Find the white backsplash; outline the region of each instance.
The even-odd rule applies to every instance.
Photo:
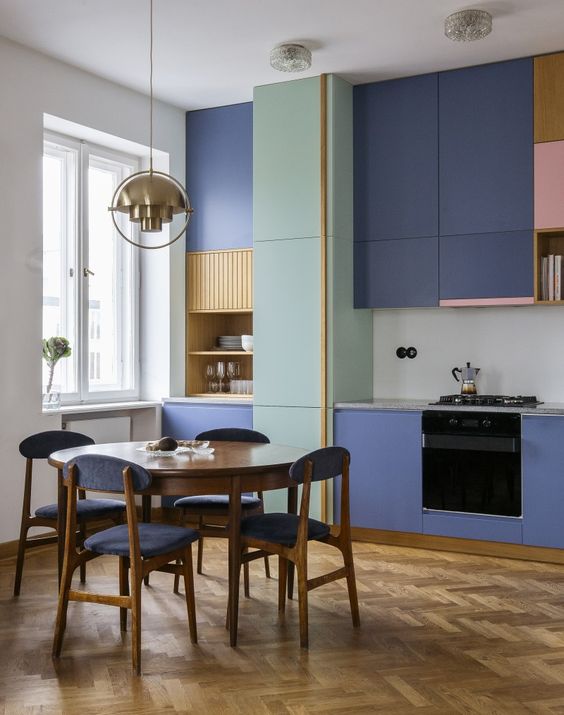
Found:
[[[374,397],[399,398],[435,398],[460,391],[460,384],[455,382],[451,374],[452,367],[463,367],[467,361],[482,369],[477,379],[478,392],[482,394],[535,394],[544,402],[564,402],[564,306],[524,306],[492,308],[444,308],[374,311]],[[414,359],[397,359],[395,352],[400,347],[415,346],[419,355]]]

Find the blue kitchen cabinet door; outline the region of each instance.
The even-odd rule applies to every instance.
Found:
[[[495,517],[473,514],[449,513],[433,511],[423,512],[423,533],[429,535],[442,536],[467,539],[522,544],[522,522],[520,518],[506,517]]]
[[[344,410],[335,412],[334,429],[334,444],[347,448],[351,454],[350,477],[351,525],[356,527],[421,533],[422,529],[422,483],[421,412]],[[334,494],[334,519],[337,523],[340,518],[340,485],[336,479]]]
[[[438,235],[438,135],[437,74],[431,74],[401,79],[355,86],[353,96],[354,140],[354,236],[356,241],[365,241],[434,236]]]
[[[564,548],[564,416],[531,416],[525,415],[522,421],[523,511],[523,543],[528,545],[557,548]]]
[[[530,297],[534,296],[533,275],[533,235],[531,230],[499,233],[439,237],[439,280],[441,300],[456,299]]]
[[[437,306],[439,289],[438,237],[379,241],[356,242],[354,246],[354,300],[355,308],[384,308],[429,307]]]
[[[439,73],[439,235],[456,235],[526,230],[533,228],[533,60],[529,58]]]
[[[253,246],[252,187],[253,161],[252,141],[253,127],[253,102],[240,104],[188,112],[186,116],[186,187],[194,210],[187,231],[187,251],[205,251],[219,249],[246,248]]]
[[[197,434],[205,430],[226,427],[235,427],[252,429],[253,422],[252,405],[234,405],[202,403],[181,403],[169,402],[163,404],[162,415],[162,434],[177,439],[194,439]]]

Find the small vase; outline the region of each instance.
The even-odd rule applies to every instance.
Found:
[[[59,409],[61,404],[60,399],[61,391],[59,385],[52,385],[50,391],[47,392],[46,388],[44,388],[42,400],[42,411],[48,411],[55,410]]]

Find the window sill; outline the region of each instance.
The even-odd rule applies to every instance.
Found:
[[[59,415],[82,414],[104,412],[123,411],[154,408],[160,407],[162,401],[141,401],[97,403],[69,405],[63,405],[59,408],[54,410],[43,410],[43,415],[57,414]]]

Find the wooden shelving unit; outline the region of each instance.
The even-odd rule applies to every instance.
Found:
[[[549,229],[539,229],[534,232],[534,292],[535,304],[544,305],[564,305],[564,300],[553,301],[541,300],[541,280],[542,276],[541,259],[549,254],[560,255],[564,256],[564,228],[551,228]]]
[[[240,335],[253,333],[252,293],[252,249],[236,249],[232,250],[187,253],[186,395],[191,396],[203,396],[213,398],[242,398],[242,394],[216,393],[207,392],[206,365],[221,360],[226,363],[231,360],[239,362],[241,371],[240,380],[253,380],[253,352],[214,350],[219,335]]]

